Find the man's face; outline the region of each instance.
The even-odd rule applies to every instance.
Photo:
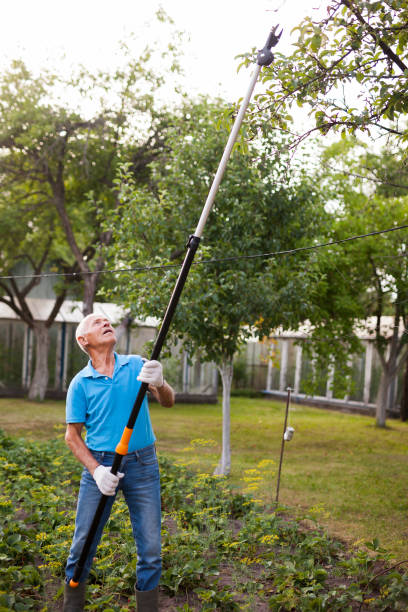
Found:
[[[96,315],[88,320],[85,331],[81,337],[83,346],[89,351],[89,348],[94,349],[105,348],[111,346],[113,347],[116,342],[116,337],[115,332],[109,320],[103,316]]]

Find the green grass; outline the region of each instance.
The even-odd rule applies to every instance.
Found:
[[[408,424],[390,420],[386,429],[375,428],[373,418],[302,406],[291,406],[290,423],[295,429],[294,439],[285,445],[279,500],[295,510],[314,507],[320,522],[327,525],[333,534],[349,542],[371,540],[375,537],[400,560],[408,557],[406,543],[408,533],[406,519],[408,508]],[[249,483],[244,480],[245,470],[255,468],[260,461],[266,459],[275,461],[269,470],[262,470],[262,482],[252,495],[270,502],[274,500],[285,407],[284,403],[260,399],[232,398],[231,413],[232,483],[245,488]],[[170,410],[152,403],[151,415],[158,442],[158,448],[181,463],[189,464],[201,471],[212,471],[218,461],[221,437],[221,405],[179,405]],[[37,404],[18,399],[0,399],[0,427],[10,434],[45,440],[56,435],[54,425],[64,423],[64,407],[62,402],[47,402]],[[214,446],[190,446],[190,440],[199,439],[216,441]]]

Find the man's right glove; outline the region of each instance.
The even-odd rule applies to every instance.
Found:
[[[150,384],[156,387],[162,387],[164,383],[163,371],[161,363],[155,360],[146,360],[143,365],[138,377],[137,376],[137,380]]]
[[[114,495],[120,479],[124,477],[124,473],[118,472],[116,476],[110,472],[111,468],[107,466],[98,465],[94,471],[93,476],[99,489],[103,495],[111,496]]]

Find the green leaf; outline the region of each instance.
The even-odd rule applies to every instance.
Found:
[[[318,51],[321,45],[322,39],[321,35],[319,34],[315,34],[311,39],[311,40],[310,44],[313,51],[316,52]]]

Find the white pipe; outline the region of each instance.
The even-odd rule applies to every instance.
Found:
[[[247,93],[241,104],[241,106],[231,131],[222,157],[216,173],[200,218],[194,234],[196,237],[201,238],[207,220],[209,215],[217,192],[233,147],[236,141],[244,116],[248,106],[257,80],[262,66],[256,65]]]

